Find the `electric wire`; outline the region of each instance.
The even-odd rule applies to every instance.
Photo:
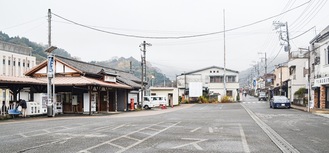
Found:
[[[193,35],[177,36],[169,37],[171,36],[160,37],[162,36],[148,36],[136,35],[120,33],[108,31],[92,27],[70,20],[54,13],[51,13],[55,16],[62,19],[77,25],[83,27],[93,30],[101,32],[119,36],[130,37],[134,38],[153,39],[180,39],[189,38],[202,37],[212,35],[220,34],[220,33],[232,31],[240,29],[254,25],[268,20],[279,16],[292,11],[305,5],[312,1],[311,0],[302,4],[283,12],[276,15],[274,15],[264,19],[237,27],[225,30],[226,31],[221,31],[206,33]]]
[[[295,39],[305,34],[311,30],[315,28],[315,26],[312,27],[306,31],[305,31],[302,33],[298,35],[291,38],[289,39],[291,40]]]
[[[5,30],[10,29],[24,25],[37,21],[43,18],[46,18],[46,16],[41,16],[43,17],[39,17],[25,22],[15,25],[8,27],[4,27],[6,28],[0,29],[0,31],[1,31]]]

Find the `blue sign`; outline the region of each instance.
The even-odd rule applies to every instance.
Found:
[[[54,70],[53,72],[54,58],[53,56],[48,56],[48,73],[53,74]]]
[[[256,80],[253,80],[253,86],[256,87]]]

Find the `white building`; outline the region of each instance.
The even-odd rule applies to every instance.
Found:
[[[0,76],[6,76],[23,77],[25,72],[35,66],[36,62],[36,57],[32,57],[32,48],[18,45],[1,41],[0,42]],[[9,90],[0,88],[0,108],[2,107],[2,103],[4,100],[7,107],[9,104],[9,100],[11,99]]]
[[[299,51],[291,52],[290,55],[290,61],[288,62],[289,72],[288,94],[288,98],[295,103],[298,103],[302,105],[305,104],[297,101],[296,102],[297,97],[294,97],[294,93],[297,91],[301,88],[308,88],[307,83],[308,85],[308,51],[306,50],[301,50]]]
[[[177,85],[179,96],[183,96],[188,97],[189,85],[192,82],[201,82],[204,91],[208,91],[210,95],[213,94],[225,95],[233,97],[235,99],[237,95],[239,87],[239,76],[238,78],[239,73],[238,71],[230,70],[231,69],[226,69],[225,73],[226,79],[226,93],[224,93],[224,68],[219,67],[215,66],[211,66],[211,67],[204,68],[202,69],[189,72],[183,73],[182,74],[177,76]]]
[[[314,107],[317,108],[324,109],[328,109],[329,107],[329,26],[327,26],[324,30],[319,33],[316,37],[311,40],[310,45],[310,49],[311,55],[310,59],[311,69],[311,83],[313,91],[311,91],[311,96],[314,97]]]

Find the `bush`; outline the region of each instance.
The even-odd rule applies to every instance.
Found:
[[[221,102],[224,103],[228,103],[232,102],[232,98],[229,96],[224,96],[221,98]]]
[[[206,98],[207,97],[201,96],[198,98],[199,102],[204,103],[209,103],[208,99]]]

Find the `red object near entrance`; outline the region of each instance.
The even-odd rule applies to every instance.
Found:
[[[130,100],[130,110],[134,110],[135,106],[134,105],[134,99],[132,97]]]

